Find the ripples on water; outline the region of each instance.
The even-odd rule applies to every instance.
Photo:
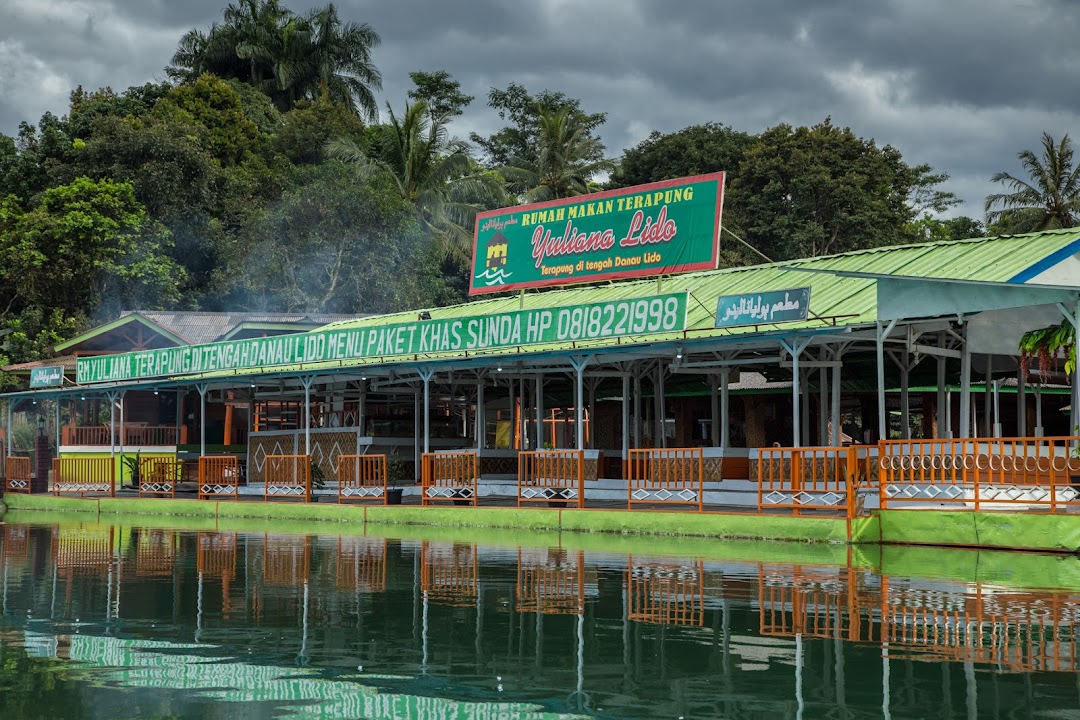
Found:
[[[1011,563],[1044,566],[1058,579],[1080,578],[1077,559],[899,548],[874,549],[869,556],[821,547],[534,536],[518,548],[513,533],[486,536],[499,544],[473,544],[443,533],[436,539],[197,532],[90,523],[63,525],[0,525],[3,591],[0,630],[0,718],[69,717],[523,718],[1000,717],[1080,717],[1075,627],[1080,620],[1080,590],[1023,588],[988,582],[980,564],[1009,569]],[[879,571],[890,566],[906,569],[904,575]],[[692,547],[697,556],[678,556],[681,547]]]

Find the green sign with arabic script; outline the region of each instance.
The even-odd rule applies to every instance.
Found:
[[[722,328],[793,322],[806,320],[810,301],[810,286],[792,289],[726,296],[720,296],[718,303],[715,327]]]
[[[371,358],[416,357],[437,353],[459,353],[542,344],[560,344],[627,336],[684,331],[686,324],[687,292],[678,292],[623,300],[442,319],[418,320],[414,322],[345,328],[200,345],[183,346],[77,359],[77,382],[82,383],[113,382],[148,378]]]
[[[63,385],[64,377],[64,370],[62,366],[44,366],[31,369],[30,386],[32,388],[54,387]]]
[[[475,294],[713,269],[717,268],[724,173],[714,173],[527,205],[504,208],[478,214],[475,229],[470,294]]]

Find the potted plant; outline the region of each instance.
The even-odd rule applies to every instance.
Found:
[[[572,489],[568,487],[556,486],[547,489],[546,494],[548,498],[547,505],[552,508],[566,508],[571,499],[570,493]]]
[[[326,477],[321,467],[315,463],[311,463],[311,474],[312,500],[314,502],[318,501],[314,497],[314,491],[325,489],[326,485]]]
[[[137,490],[140,485],[140,454],[138,451],[134,457],[127,455],[122,455],[122,468],[127,468],[131,481],[131,488]],[[123,485],[121,476],[121,488]]]
[[[413,483],[407,483],[405,470],[406,468],[404,460],[395,448],[387,457],[387,477],[386,500],[387,504],[392,505],[401,505],[404,485]]]

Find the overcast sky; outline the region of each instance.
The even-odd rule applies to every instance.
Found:
[[[1019,173],[1016,152],[1037,146],[1042,132],[1075,134],[1080,108],[1079,1],[1070,0],[560,0],[338,0],[342,18],[369,22],[384,39],[374,58],[385,79],[379,102],[402,106],[412,70],[446,69],[477,99],[454,128],[461,137],[474,129],[485,134],[499,127],[498,117],[484,105],[488,88],[518,81],[533,92],[548,88],[581,98],[585,110],[609,113],[601,134],[612,156],[643,139],[654,129],[666,132],[713,120],[753,134],[781,122],[812,125],[830,114],[835,124],[850,126],[857,134],[898,148],[909,163],[928,163],[952,177],[945,186],[966,201],[958,212],[980,217],[991,174],[1001,169]],[[89,89],[111,84],[115,90],[161,78],[182,32],[219,20],[226,0],[0,0],[0,132],[14,134],[20,120],[36,121],[44,111],[65,114],[69,91],[80,84]],[[298,13],[320,2],[288,0],[284,4]]]

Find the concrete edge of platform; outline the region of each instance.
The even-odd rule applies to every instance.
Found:
[[[500,528],[531,532],[560,532],[705,538],[719,538],[845,544],[849,541],[850,525],[846,519],[833,517],[797,517],[753,514],[535,508],[435,507],[246,502],[178,500],[154,498],[72,498],[41,495],[10,495],[4,498],[9,509],[21,511],[53,511],[155,517],[173,516],[207,520],[238,519],[289,521],[312,521],[373,525],[417,525],[456,528]],[[876,525],[876,518],[856,520],[857,525]],[[875,531],[859,534],[868,537],[877,537]],[[258,530],[274,530],[261,525]]]
[[[76,498],[45,495],[7,495],[3,502],[12,510],[154,517],[183,517],[215,525],[222,520],[251,521],[249,530],[272,531],[279,529],[255,521],[273,520],[291,528],[283,532],[304,530],[295,523],[314,522],[369,526],[423,526],[449,528],[504,529],[527,533],[543,532],[714,539],[735,539],[857,545],[916,545],[1070,553],[1080,552],[1080,515],[1057,515],[1036,513],[905,510],[876,511],[869,516],[850,520],[843,518],[742,513],[536,508],[392,506],[177,500],[154,498]]]

